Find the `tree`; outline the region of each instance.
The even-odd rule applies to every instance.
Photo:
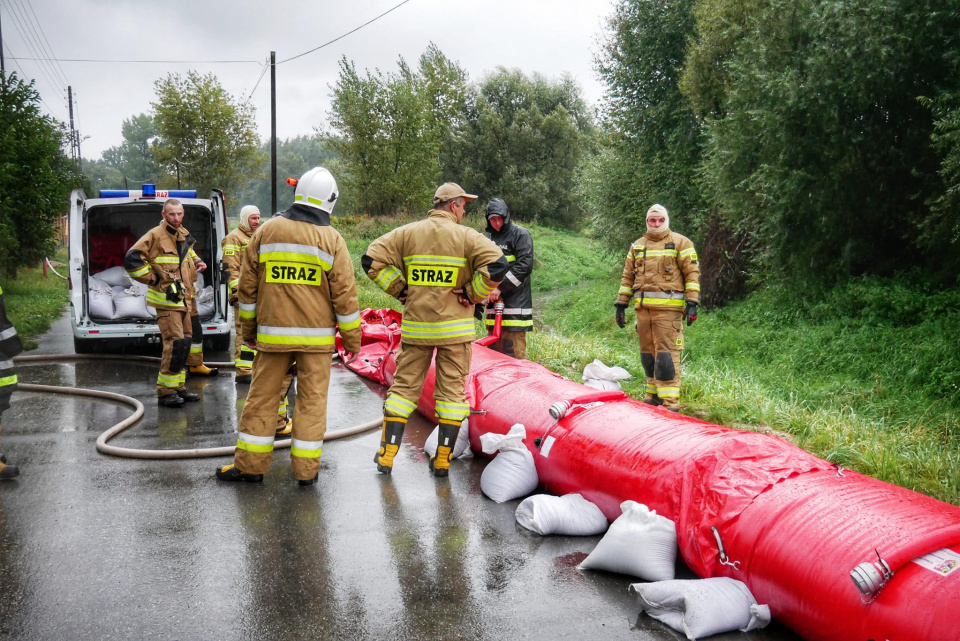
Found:
[[[259,160],[258,139],[254,118],[254,108],[248,103],[237,103],[223,88],[214,74],[202,75],[190,70],[186,77],[173,73],[155,83],[157,102],[151,103],[160,141],[153,146],[156,162],[174,176],[179,168],[183,188],[196,188],[203,197],[214,188],[222,188],[226,193],[230,204],[233,200],[233,192],[256,167]]]
[[[341,156],[337,178],[356,210],[376,215],[388,215],[404,210],[418,210],[429,204],[440,173],[440,158],[449,128],[459,117],[464,102],[466,74],[458,64],[447,59],[432,43],[420,60],[420,66],[416,71],[401,58],[396,73],[369,72],[361,76],[353,63],[344,58],[340,61],[340,75],[334,88],[330,117],[331,130],[323,132],[326,144]]]
[[[156,184],[159,178],[157,166],[154,159],[152,144],[157,136],[157,127],[153,117],[148,114],[140,114],[123,121],[122,128],[123,142],[118,146],[105,150],[102,155],[104,162],[120,171],[125,181],[141,184],[145,182]]]
[[[54,223],[62,214],[67,204],[69,189],[80,181],[63,152],[66,133],[63,125],[49,116],[41,115],[39,107],[40,98],[31,81],[28,85],[14,74],[0,74],[0,271],[6,278],[15,279],[19,266],[37,264],[53,249]]]
[[[539,74],[528,77],[519,70],[499,69],[472,89],[466,119],[452,130],[451,148],[444,169],[444,179],[458,181],[485,200],[497,197],[503,198],[519,220],[528,220],[563,226],[576,226],[583,217],[582,202],[574,193],[577,172],[593,143],[594,128],[592,117],[576,83],[568,75],[553,83]]]

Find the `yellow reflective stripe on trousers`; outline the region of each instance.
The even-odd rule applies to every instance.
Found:
[[[446,338],[466,336],[475,337],[474,322],[472,318],[437,322],[425,322],[403,319],[401,327],[401,338]]]
[[[326,252],[314,246],[291,243],[268,243],[260,245],[259,252],[259,259],[261,263],[274,261],[285,262],[294,262],[319,265],[326,271],[330,270],[334,261],[334,257]]]
[[[152,289],[148,289],[147,294],[147,304],[155,306],[157,305],[167,307],[171,307],[186,308],[183,300],[177,303],[175,303],[167,299],[165,294],[156,291]]]
[[[144,266],[134,271],[126,271],[130,276],[135,278],[143,276],[150,272],[150,265],[144,265]]]
[[[165,374],[159,373],[157,380],[157,385],[160,386],[170,388],[179,388],[180,378],[179,373],[171,374]]]
[[[680,387],[661,387],[657,386],[657,395],[661,398],[678,398],[680,395]]]
[[[465,266],[467,261],[464,257],[440,255],[411,255],[403,258],[404,265],[410,265],[414,264],[421,265],[442,265]]]
[[[303,458],[321,458],[322,450],[323,441],[306,441],[293,438],[291,441],[291,455]]]
[[[290,345],[334,345],[335,328],[318,328],[280,327],[260,325],[257,328],[257,341],[267,344]]]
[[[191,345],[190,354],[202,353],[203,349],[202,342],[200,343],[195,343]]]
[[[348,331],[360,327],[361,321],[359,311],[345,315],[336,314],[337,323],[341,331]]]
[[[256,311],[257,303],[246,303],[238,302],[238,309],[239,317],[243,319],[253,319],[257,317]]]
[[[646,392],[650,394],[655,394],[657,393],[657,389],[656,385],[651,383],[647,383],[646,386]]]
[[[402,272],[396,267],[392,265],[389,265],[382,269],[373,282],[385,292],[389,287],[398,277],[402,276]]]
[[[2,387],[17,384],[18,381],[16,373],[12,375],[0,378],[0,387]]]
[[[285,417],[288,407],[289,403],[288,398],[284,397],[284,398],[280,404],[278,411],[278,415]]]
[[[482,272],[478,271],[474,274],[471,284],[477,296],[482,297],[487,297],[494,289],[495,285],[488,285],[483,276]]]
[[[468,404],[455,402],[441,401],[436,401],[435,413],[440,418],[451,420],[459,420],[461,421],[469,415],[470,409]]]
[[[688,282],[689,283],[685,283],[685,288],[686,290],[697,291],[701,291],[701,287],[698,283]]]
[[[384,403],[384,410],[393,414],[405,418],[409,417],[412,412],[416,409],[416,403],[410,401],[396,394],[390,393]]]
[[[253,453],[268,453],[273,451],[274,447],[274,436],[255,436],[241,432],[238,436],[237,449],[244,450]]]

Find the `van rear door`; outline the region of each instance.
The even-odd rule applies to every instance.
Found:
[[[208,273],[212,273],[216,303],[216,309],[225,321],[228,317],[227,310],[226,282],[222,277],[220,266],[223,259],[221,242],[228,232],[224,193],[218,189],[214,189],[211,194],[215,234],[215,263],[209,266]]]
[[[70,198],[68,254],[70,299],[73,310],[74,324],[79,324],[82,318],[86,315],[84,290],[87,277],[87,268],[83,245],[83,235],[85,208],[87,197],[82,189],[76,188],[71,193]]]

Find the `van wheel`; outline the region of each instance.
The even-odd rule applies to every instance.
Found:
[[[89,354],[96,353],[98,350],[97,340],[93,339],[83,339],[74,337],[74,349],[76,354]]]
[[[231,350],[233,346],[233,342],[231,339],[231,333],[225,334],[213,335],[210,339],[211,346],[213,351],[227,351]]]

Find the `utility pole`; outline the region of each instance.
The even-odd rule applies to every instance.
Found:
[[[270,57],[271,71],[271,173],[271,209],[270,216],[277,212],[277,145],[276,122],[276,69],[275,52],[271,51]]]
[[[71,153],[75,168],[78,163],[78,149],[77,134],[74,127],[74,114],[72,92],[72,86],[68,86],[68,97],[69,109],[70,131]]]
[[[0,73],[5,73],[5,69],[3,51],[2,26],[2,21],[0,21]]]

